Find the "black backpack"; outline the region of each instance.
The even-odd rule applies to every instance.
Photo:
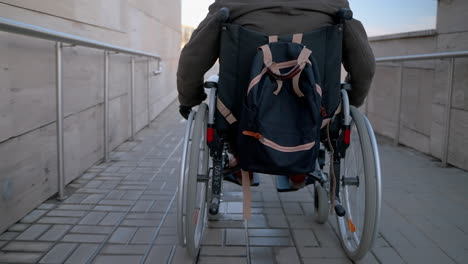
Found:
[[[243,102],[238,134],[237,147],[240,155],[240,165],[243,170],[271,174],[289,175],[309,173],[315,171],[315,163],[320,145],[320,130],[326,113],[322,107],[322,91],[316,65],[310,49],[301,44],[302,34],[295,34],[292,42],[278,42],[276,36],[269,37],[270,43],[259,47],[257,53],[252,62],[250,80],[246,96]]]

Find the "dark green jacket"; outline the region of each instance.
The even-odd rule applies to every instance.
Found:
[[[217,61],[219,52],[220,27],[215,13],[222,7],[228,7],[231,13],[230,19],[233,23],[241,25],[253,30],[270,35],[279,35],[310,31],[333,24],[333,15],[342,7],[350,8],[347,0],[234,0],[218,0],[210,6],[208,15],[193,33],[191,39],[183,49],[180,57],[177,75],[177,82],[180,104],[186,106],[194,106],[200,104],[204,97],[203,81],[204,75]],[[347,80],[351,82],[353,89],[350,95],[351,104],[358,106],[362,104],[369,90],[375,70],[375,59],[368,42],[366,33],[360,21],[354,19],[346,22],[344,33],[343,54],[343,66],[349,74]]]

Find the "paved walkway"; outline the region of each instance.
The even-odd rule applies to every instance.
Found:
[[[113,162],[92,167],[81,177],[68,186],[69,197],[63,202],[51,200],[45,202],[0,236],[0,263],[171,263],[176,264],[193,263],[182,248],[177,245],[175,208],[179,161],[184,123],[178,115],[176,106],[172,105],[149,128],[139,132],[137,141],[124,143],[112,155]],[[381,232],[372,251],[362,263],[468,263],[468,196],[466,192],[468,185],[468,173],[454,168],[444,169],[428,157],[406,148],[395,148],[382,138],[380,148],[382,157],[384,193]],[[292,193],[276,193],[271,178],[263,178],[260,187],[253,189],[253,216],[246,231],[241,220],[241,189],[229,183],[225,184],[224,200],[221,220],[208,223],[198,263],[202,264],[259,263],[293,264],[298,263],[352,263],[345,258],[332,224],[318,225],[312,221],[312,189],[306,189]]]

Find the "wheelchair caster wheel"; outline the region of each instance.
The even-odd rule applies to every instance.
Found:
[[[314,219],[317,223],[322,224],[326,223],[328,219],[329,209],[329,201],[327,192],[323,186],[319,183],[317,182],[314,186]]]

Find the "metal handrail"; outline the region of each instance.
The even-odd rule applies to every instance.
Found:
[[[0,31],[23,35],[47,40],[56,41],[69,44],[91,48],[92,48],[131,55],[147,57],[159,60],[161,57],[156,54],[135,50],[113,45],[90,39],[57,31],[9,19],[0,17]]]
[[[400,143],[401,110],[401,106],[403,85],[403,63],[406,61],[424,60],[445,59],[450,59],[450,63],[448,71],[449,76],[448,77],[447,102],[444,111],[445,122],[446,122],[444,133],[444,138],[441,162],[445,168],[448,164],[449,140],[450,133],[451,119],[452,96],[453,94],[454,80],[455,58],[468,57],[468,51],[456,51],[454,52],[446,52],[423,54],[400,56],[375,58],[377,63],[390,62],[400,62],[399,71],[399,89],[397,97],[399,97],[397,104],[397,128],[395,133],[394,142],[396,145]]]
[[[410,55],[404,56],[384,57],[378,58],[377,57],[376,62],[399,62],[413,60],[423,60],[438,59],[453,58],[464,57],[468,56],[468,51],[457,51],[455,52],[446,52],[436,53],[426,54]]]
[[[57,142],[57,160],[58,182],[58,199],[61,200],[65,199],[64,189],[65,185],[64,175],[65,171],[64,158],[64,137],[63,124],[64,120],[63,99],[62,52],[64,47],[63,42],[72,46],[79,46],[102,50],[104,51],[104,79],[103,83],[104,97],[104,122],[103,126],[104,134],[104,139],[103,146],[104,152],[103,159],[104,163],[109,161],[109,59],[110,53],[115,53],[131,55],[130,66],[130,99],[131,135],[130,140],[134,140],[135,136],[134,98],[135,96],[135,57],[143,57],[147,58],[147,93],[149,94],[150,84],[148,76],[162,74],[161,63],[161,57],[156,54],[125,48],[82,37],[61,32],[5,18],[0,17],[0,31],[53,41],[55,42],[56,72],[56,102]],[[159,62],[159,70],[151,72],[150,67],[150,60],[155,60]],[[149,96],[147,98],[148,124],[150,124],[150,107]]]

